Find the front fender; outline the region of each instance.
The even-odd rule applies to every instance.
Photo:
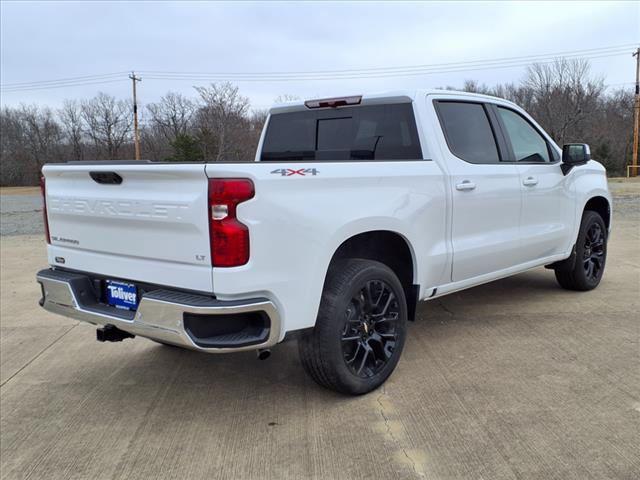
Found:
[[[575,217],[573,233],[574,244],[577,238],[583,212],[587,203],[592,199],[596,197],[602,197],[607,200],[611,213],[613,204],[612,197],[608,188],[608,184],[606,174],[606,169],[597,161],[591,160],[585,165],[574,168],[570,173],[572,180],[576,200]],[[609,232],[611,232],[612,226],[612,219],[610,219],[609,226]]]

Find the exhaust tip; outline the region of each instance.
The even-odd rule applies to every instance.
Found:
[[[257,358],[260,360],[265,360],[269,358],[271,354],[271,350],[269,349],[260,349],[258,350],[257,351]]]

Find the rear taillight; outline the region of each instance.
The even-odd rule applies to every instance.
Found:
[[[48,220],[47,214],[46,195],[46,188],[45,177],[41,176],[40,180],[40,184],[43,202],[43,213],[44,227],[46,239],[47,243],[50,244],[50,238]]]
[[[236,214],[237,205],[252,198],[255,192],[253,183],[250,179],[227,178],[209,179],[208,202],[208,209],[210,232],[210,242],[212,265],[216,267],[233,267],[243,265],[248,262],[250,253],[249,232],[247,226],[238,221]]]

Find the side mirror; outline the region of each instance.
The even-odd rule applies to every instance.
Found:
[[[588,144],[563,144],[562,159],[562,163],[561,167],[564,175],[568,174],[571,169],[575,166],[586,164],[591,159],[590,154],[590,149]]]

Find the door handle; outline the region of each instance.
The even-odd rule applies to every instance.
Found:
[[[526,186],[534,186],[538,184],[538,179],[534,177],[530,176],[523,180],[523,185]]]
[[[475,189],[476,187],[475,183],[474,183],[469,180],[465,180],[460,183],[456,185],[456,189],[460,191],[469,191]]]

